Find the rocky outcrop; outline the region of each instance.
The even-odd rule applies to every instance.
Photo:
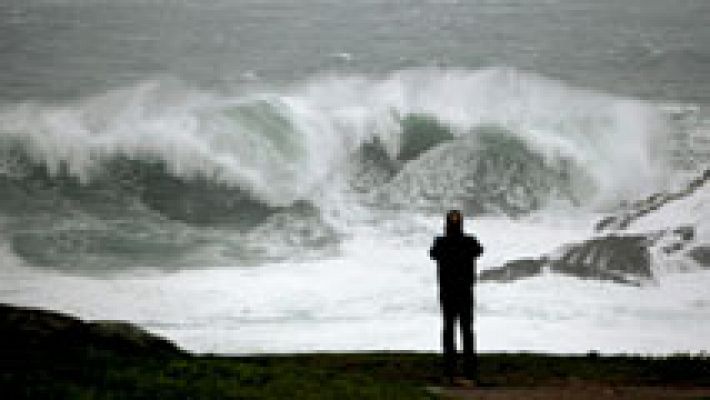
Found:
[[[705,268],[710,268],[710,246],[703,245],[705,246],[699,246],[695,247],[688,251],[688,256],[695,261],[701,266]]]
[[[549,260],[545,257],[540,259],[521,259],[508,262],[501,267],[484,270],[479,273],[478,280],[482,282],[492,281],[497,282],[509,282],[521,279],[532,277],[539,275],[543,272],[543,268],[548,264]]]
[[[17,356],[25,357],[28,352],[45,357],[54,357],[59,356],[70,357],[74,355],[95,352],[109,352],[127,356],[170,356],[183,354],[181,350],[175,345],[136,326],[125,322],[109,321],[85,322],[77,318],[54,312],[0,304],[0,336],[3,340],[0,344],[0,358],[13,359]]]
[[[645,199],[631,203],[618,213],[601,219],[596,225],[595,228],[598,232],[612,230],[623,230],[629,227],[635,221],[650,213],[658,210],[669,203],[686,197],[692,194],[697,190],[710,181],[710,169],[706,169],[702,175],[691,181],[681,190],[675,192],[665,193],[656,193]]]
[[[644,200],[632,203],[616,214],[604,218],[596,224],[595,229],[600,236],[580,243],[569,244],[556,251],[554,255],[546,255],[536,258],[511,261],[501,266],[483,271],[478,275],[481,282],[507,282],[539,275],[546,271],[574,276],[585,279],[606,280],[624,284],[641,285],[654,279],[652,265],[677,265],[687,269],[693,263],[702,268],[710,268],[710,248],[705,241],[704,226],[706,214],[696,214],[700,210],[706,210],[704,202],[708,196],[707,191],[710,181],[710,168],[691,181],[681,190],[668,193],[658,193]],[[653,219],[648,219],[638,221],[647,216]]]
[[[606,237],[596,238],[576,244],[567,245],[556,257],[547,256],[537,259],[525,259],[509,262],[501,267],[482,271],[479,275],[479,281],[507,282],[539,275],[548,270],[554,272],[586,279],[593,279],[611,281],[624,284],[639,285],[652,278],[651,256],[648,247],[651,241],[644,235],[611,235]]]
[[[610,280],[618,283],[639,284],[643,281],[652,278],[651,259],[649,249],[650,241],[646,236],[640,235],[619,236],[612,235],[605,237],[592,239],[576,245],[569,246],[560,258],[552,261],[549,268],[553,271],[588,279]]]

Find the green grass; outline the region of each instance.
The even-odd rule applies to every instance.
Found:
[[[424,390],[425,386],[439,383],[440,356],[433,354],[399,353],[325,354],[245,357],[191,356],[148,357],[122,356],[113,353],[93,350],[82,355],[64,359],[44,358],[5,361],[0,381],[5,398],[62,399],[221,399],[424,399],[432,397]],[[485,386],[523,386],[554,385],[575,381],[619,385],[710,386],[710,362],[707,358],[680,355],[665,358],[574,356],[557,356],[533,354],[484,354],[481,358],[480,379]]]
[[[13,394],[7,398],[118,399],[277,399],[292,398],[315,399],[327,398],[354,399],[385,398],[390,399],[420,399],[429,398],[417,383],[398,374],[373,374],[367,365],[381,365],[383,361],[367,360],[359,356],[323,356],[258,358],[186,357],[149,358],[123,357],[107,353],[88,355],[82,358],[56,359],[16,360],[10,369],[4,368],[0,377],[0,385],[4,394]]]
[[[278,355],[235,357],[187,354],[167,341],[127,324],[91,323],[58,313],[10,306],[0,304],[0,399],[317,399],[425,399],[433,397],[423,388],[441,383],[441,356],[433,353],[373,353]],[[512,354],[484,354],[480,356],[479,371],[480,384],[490,387],[527,387],[586,383],[590,384],[640,386],[647,385],[691,387],[710,387],[710,359],[705,355],[678,355],[660,358],[632,356],[600,356],[594,353],[584,356]]]

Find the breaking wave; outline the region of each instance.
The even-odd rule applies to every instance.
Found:
[[[266,257],[264,241],[281,239],[287,246],[327,248],[343,229],[332,218],[349,207],[437,212],[454,206],[477,212],[514,216],[555,206],[597,208],[649,193],[663,183],[667,172],[667,121],[664,114],[651,104],[576,88],[534,74],[503,68],[477,70],[405,70],[382,77],[350,76],[323,76],[285,88],[239,90],[234,94],[204,92],[169,79],[151,81],[63,104],[22,103],[0,110],[0,214],[15,252],[35,264],[66,266],[150,264],[192,262],[187,255],[210,248],[216,263],[235,257],[243,259]],[[214,253],[215,243],[225,244]]]

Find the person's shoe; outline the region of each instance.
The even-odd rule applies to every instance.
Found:
[[[476,369],[469,369],[464,371],[464,377],[466,380],[478,383],[479,379],[478,378],[479,376]]]
[[[454,384],[457,386],[465,388],[472,388],[477,386],[476,381],[472,379],[458,377],[454,379]]]

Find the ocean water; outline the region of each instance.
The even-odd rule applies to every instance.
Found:
[[[56,309],[92,319],[121,319],[134,322],[193,351],[221,353],[438,349],[440,325],[434,266],[427,251],[447,209],[460,208],[466,216],[466,229],[478,236],[487,251],[477,264],[482,271],[518,259],[554,254],[567,245],[600,236],[593,227],[600,219],[650,195],[678,191],[710,166],[710,4],[702,0],[684,0],[671,4],[662,0],[409,1],[322,1],[34,0],[0,5],[0,302]],[[710,272],[700,261],[652,248],[653,277],[637,287],[552,273],[514,282],[480,284],[477,288],[477,343],[483,351],[614,352],[664,353],[707,350],[705,340],[710,333]],[[649,213],[631,226],[629,231],[653,235],[687,225],[693,228],[692,246],[703,248],[710,244],[708,184],[691,194]]]

